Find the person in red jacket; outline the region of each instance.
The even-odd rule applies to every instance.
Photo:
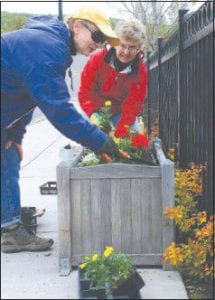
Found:
[[[141,58],[141,49],[143,45],[145,37],[145,29],[142,23],[137,20],[119,22],[115,31],[120,40],[120,45],[112,48],[99,50],[90,57],[83,70],[81,76],[81,81],[78,96],[80,105],[82,109],[90,119],[92,114],[99,113],[99,109],[104,106],[106,100],[111,100],[112,123],[116,127],[115,136],[127,136],[127,128],[135,123],[136,116],[141,112],[147,89],[147,70]]]

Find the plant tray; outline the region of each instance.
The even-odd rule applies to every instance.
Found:
[[[39,187],[40,189],[40,193],[44,195],[57,194],[57,183],[54,181],[49,181],[43,184]]]
[[[140,294],[139,289],[145,285],[145,284],[142,279],[140,281],[140,275],[136,272],[134,279],[132,279],[130,283],[126,281],[125,285],[122,286],[110,295],[107,291],[107,288],[105,287],[99,290],[96,290],[96,288],[90,286],[90,281],[86,278],[85,273],[85,271],[83,270],[78,269],[79,277],[78,275],[79,285],[79,299],[141,299],[141,295]]]

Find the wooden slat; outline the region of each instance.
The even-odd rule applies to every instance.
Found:
[[[83,252],[87,254],[86,255],[91,253],[92,247],[92,231],[91,220],[92,216],[91,203],[91,181],[89,180],[82,180],[81,183],[81,204],[82,208],[81,221],[82,229],[81,227],[82,241],[81,245]]]
[[[131,184],[131,180],[129,179],[120,179],[121,182],[119,182],[120,188],[117,189],[119,189],[120,207],[120,214],[119,218],[121,219],[121,251],[126,253],[130,253],[131,251],[131,229],[132,225],[131,212]],[[116,180],[116,184],[118,180]]]
[[[154,253],[159,252],[162,248],[162,222],[163,216],[162,203],[161,186],[161,180],[159,179],[154,179],[152,183],[152,180],[149,184],[151,187],[151,222],[150,239],[151,249],[150,253]]]
[[[141,254],[139,255],[129,254],[128,252],[128,256],[131,257],[133,263],[137,266],[154,266],[154,265],[158,266],[162,265],[162,253]],[[81,255],[74,255],[72,258],[72,266],[78,266],[78,265],[81,261]]]
[[[167,208],[175,206],[174,205],[174,165],[172,161],[168,160],[166,160],[165,164],[162,165],[162,211],[164,211],[166,207]],[[163,216],[162,225],[162,230],[163,248],[163,252],[170,244],[170,243],[174,241],[175,237],[175,233],[174,228],[173,221]],[[163,265],[163,269],[166,270],[171,270],[172,266],[168,263],[164,263]]]
[[[81,167],[71,168],[70,173],[70,178],[77,179],[86,179],[88,178],[93,179],[100,178],[98,179],[107,178],[128,178],[128,174],[129,174],[129,178],[149,178],[160,177],[161,175],[161,171],[159,166],[138,165],[128,164],[113,163],[109,164],[103,164],[95,166],[85,167]]]
[[[143,185],[142,179],[135,179],[131,180],[131,217],[132,221],[131,242],[131,249],[130,253],[134,254],[137,253],[141,253],[143,241],[143,237],[147,228],[142,229],[142,220],[143,200],[144,195],[143,190],[144,183]]]
[[[77,255],[81,253],[82,251],[82,223],[82,207],[81,194],[81,190],[82,186],[80,181],[78,180],[72,180],[70,184],[71,186],[71,225],[72,243],[71,248],[72,246],[72,251],[73,255]]]
[[[116,249],[116,250],[120,251],[122,247],[121,238],[121,227],[122,227],[120,215],[120,194],[121,192],[119,184],[120,180],[111,180],[111,210],[112,230],[112,241],[113,245]]]
[[[102,179],[98,181],[100,182],[100,188],[101,192],[100,196],[101,210],[101,221],[100,225],[102,234],[101,239],[102,237],[101,246],[101,250],[103,250],[106,246],[110,246],[113,244],[112,239],[112,226],[111,207],[111,180],[109,179]]]
[[[152,215],[152,201],[151,196],[152,198],[151,189],[150,180],[144,180],[144,182],[142,182],[143,187],[142,188],[142,196],[143,194],[142,203],[141,221],[142,219],[140,235],[141,235],[142,240],[141,251],[141,253],[145,253],[147,254],[151,253],[152,250],[151,243]],[[136,252],[135,254],[141,254]]]
[[[103,234],[101,224],[102,224],[101,211],[105,208],[101,207],[101,184],[102,186],[101,180],[97,179],[98,180],[91,180],[91,189],[89,197],[91,198],[91,213],[90,218],[92,229],[92,244],[91,248],[96,252],[100,252],[102,247],[102,236]]]
[[[60,274],[64,275],[68,275],[71,269],[71,259],[72,255],[71,242],[71,212],[70,189],[70,183],[69,176],[70,166],[64,162],[61,162],[57,168],[57,176],[58,198],[58,221],[59,255],[59,268]]]

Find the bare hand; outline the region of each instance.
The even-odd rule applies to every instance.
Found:
[[[18,151],[19,157],[21,162],[23,159],[23,152],[22,145],[20,144],[18,144],[12,141],[13,140],[8,140],[5,146],[6,149],[9,149],[12,145],[13,144],[15,145]]]

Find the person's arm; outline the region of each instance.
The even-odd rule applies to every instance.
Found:
[[[99,98],[95,95],[95,91],[93,94],[93,87],[95,83],[96,75],[98,71],[103,59],[104,59],[105,50],[101,50],[96,53],[90,57],[90,58],[84,67],[84,68],[81,74],[80,85],[80,86],[78,94],[78,99],[81,107],[86,114],[90,117],[94,111],[98,108],[99,102]]]
[[[10,48],[11,63],[19,76],[21,81],[28,90],[31,95],[31,99],[41,110],[52,124],[65,136],[89,148],[95,152],[99,150],[108,140],[108,136],[97,127],[85,119],[77,110],[70,101],[70,95],[65,80],[65,70],[68,66],[69,52],[63,39],[59,39],[58,35],[51,35],[45,31],[33,30],[25,30],[23,31],[18,31],[15,40]]]
[[[90,124],[76,109],[70,101],[69,103],[70,98],[68,90],[64,79],[57,65],[45,64],[47,65],[39,65],[33,69],[31,73],[25,78],[25,82],[29,89],[37,106],[41,109],[48,119],[63,135],[93,150],[93,151],[99,148],[107,140],[107,136],[94,125]]]
[[[123,103],[121,115],[117,128],[123,127],[123,126],[127,125],[129,126],[133,124],[137,115],[141,112],[146,94],[147,90],[148,79],[147,76],[147,70],[145,66],[141,65],[139,77],[139,80],[133,84],[128,95],[124,101]]]

